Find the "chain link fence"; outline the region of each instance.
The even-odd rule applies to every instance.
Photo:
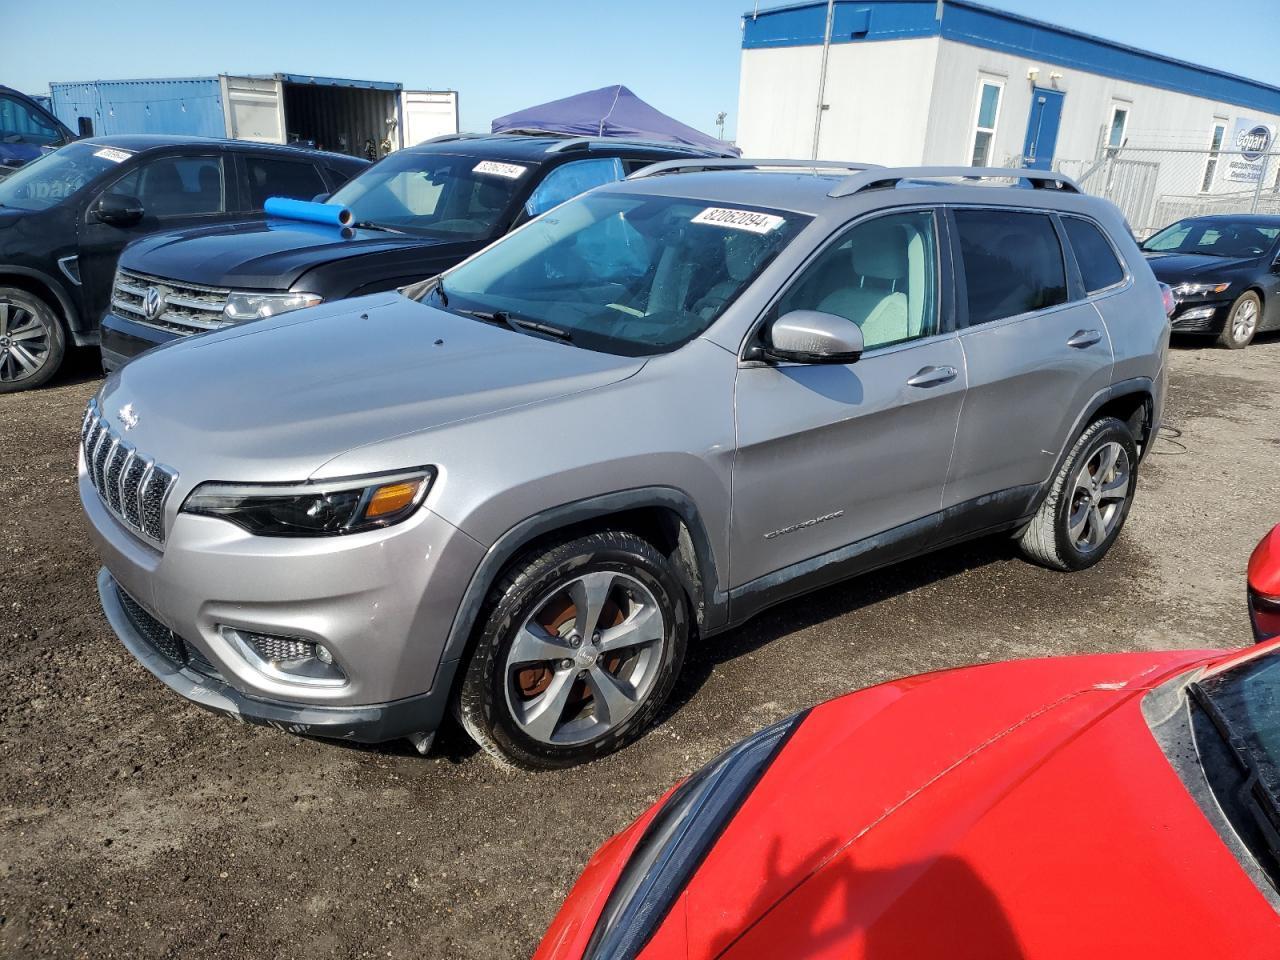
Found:
[[[1138,239],[1144,239],[1163,227],[1182,218],[1215,214],[1280,214],[1280,152],[1251,153],[1229,150],[1124,147],[1104,148],[1091,160],[1060,160],[1054,168],[1073,177],[1086,192],[1109,199],[1122,210]]]

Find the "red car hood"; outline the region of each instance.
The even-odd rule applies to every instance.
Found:
[[[641,957],[686,956],[678,941],[687,938],[687,957],[984,958],[1127,956],[1259,957],[1275,947],[1280,922],[1183,787],[1141,716],[1141,694],[1170,675],[1213,656],[1202,651],[1021,661],[909,678],[846,696],[812,710],[742,807]]]

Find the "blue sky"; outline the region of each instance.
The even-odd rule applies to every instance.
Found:
[[[398,81],[406,87],[459,89],[463,129],[487,129],[492,118],[539,102],[614,83],[624,83],[655,106],[700,129],[713,133],[716,112],[727,111],[727,134],[733,134],[737,101],[741,15],[755,0],[551,0],[429,0],[352,3],[347,0],[212,0],[199,4],[169,0],[58,0],[57,4],[0,0],[4,39],[0,82],[30,92],[46,92],[50,81],[286,72]],[[990,5],[1279,85],[1280,0],[1030,0],[985,0]]]

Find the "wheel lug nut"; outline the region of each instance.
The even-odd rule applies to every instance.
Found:
[[[575,647],[579,646],[581,643],[581,636],[575,633],[569,636],[569,640],[570,644]]]
[[[560,661],[560,667],[563,669],[568,669],[572,667],[573,661],[569,659],[564,659]]]
[[[592,642],[598,644],[602,635],[598,632],[593,633]]]

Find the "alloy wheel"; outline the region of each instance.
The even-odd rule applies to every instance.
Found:
[[[1231,317],[1232,336],[1238,342],[1246,341],[1254,333],[1258,320],[1258,309],[1257,304],[1252,298],[1243,298]]]
[[[38,373],[48,360],[51,347],[49,330],[36,315],[16,302],[0,299],[0,382],[15,382],[27,379]]]
[[[1128,453],[1120,443],[1112,441],[1103,445],[1087,458],[1074,479],[1067,525],[1072,544],[1083,553],[1089,553],[1103,545],[1122,520],[1131,478],[1131,467]]]
[[[593,571],[568,580],[543,597],[516,633],[506,657],[504,686],[509,713],[523,733],[540,743],[567,746],[592,742],[619,726],[647,701],[659,674],[668,631],[664,615],[652,591],[632,575],[612,571]]]

